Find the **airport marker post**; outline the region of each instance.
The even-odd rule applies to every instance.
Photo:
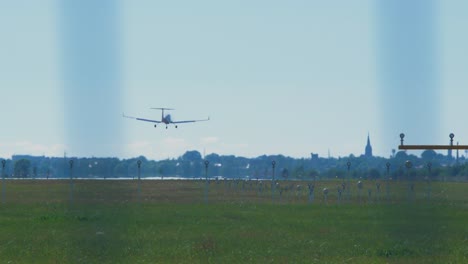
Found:
[[[413,201],[413,192],[414,186],[412,180],[410,178],[410,169],[412,168],[412,164],[411,161],[407,160],[405,163],[405,167],[407,168],[407,172],[408,188],[408,202]]]
[[[362,181],[358,181],[357,184],[358,190],[358,194],[359,204],[361,204],[361,190],[362,192],[363,185]]]
[[[69,170],[70,178],[70,204],[74,203],[73,202],[73,164],[74,162],[72,158],[69,162],[69,168],[70,172]]]
[[[347,165],[347,180],[346,193],[348,202],[352,201],[351,200],[350,193],[350,186],[351,188],[350,179],[350,171],[351,163],[349,160],[346,165]]]
[[[380,190],[381,184],[382,183],[378,182],[376,184],[376,192],[377,190],[375,197],[376,195],[376,202],[380,202]]]
[[[323,191],[323,198],[324,204],[328,204],[327,198],[328,196],[329,191],[328,188],[324,188]]]
[[[426,194],[428,202],[430,200],[431,190],[431,173],[432,163],[430,162],[428,162],[427,166],[428,172],[427,181],[427,185]]]
[[[390,173],[390,167],[391,165],[388,161],[386,164],[387,179],[386,180],[386,195],[387,201],[388,203],[390,196],[389,198],[390,194],[390,176],[389,171]]]
[[[2,203],[5,203],[5,174],[4,170],[5,170],[6,161],[4,160],[2,160],[2,188]]]
[[[338,186],[337,188],[338,196],[338,204],[341,204],[342,196],[342,187]]]
[[[208,171],[209,161],[207,160],[206,159],[204,163],[205,167],[205,194],[204,196],[205,204],[209,203],[208,202],[208,190],[209,186],[208,177]]]
[[[138,199],[140,203],[141,201],[141,160],[139,160],[137,161],[138,173]]]
[[[309,203],[312,203],[314,199],[314,193],[315,183],[310,183],[308,184],[309,194]]]
[[[276,162],[274,161],[272,161],[272,188],[271,186],[272,192],[272,204],[274,201],[275,185],[275,172]]]
[[[371,203],[372,202],[371,198],[372,200],[372,190],[370,187],[368,190],[368,203]]]

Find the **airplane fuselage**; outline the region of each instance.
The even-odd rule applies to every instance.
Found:
[[[163,117],[161,121],[165,124],[167,125],[172,123],[171,117],[169,113],[168,115],[164,116],[166,117]]]

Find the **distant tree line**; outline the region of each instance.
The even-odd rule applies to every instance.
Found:
[[[209,177],[264,179],[271,179],[273,172],[272,161],[276,161],[275,174],[275,179],[324,179],[343,178],[347,177],[369,179],[381,179],[388,176],[394,179],[402,179],[408,176],[419,178],[428,177],[435,179],[448,178],[454,180],[468,180],[468,167],[467,160],[463,157],[458,160],[435,152],[431,150],[425,150],[420,157],[400,151],[390,158],[357,156],[352,155],[338,158],[294,158],[281,155],[265,155],[254,158],[249,158],[227,155],[209,154],[203,159],[201,154],[197,151],[188,151],[178,158],[155,161],[149,160],[143,156],[128,159],[108,158],[72,158],[16,155],[6,162],[5,173],[6,177],[27,178],[48,178],[67,178],[70,174],[70,160],[73,160],[73,176],[83,178],[101,178],[119,177],[133,178],[138,176],[137,161],[141,160],[141,177],[172,177],[199,178],[204,177],[207,171]],[[412,162],[412,167],[409,171],[405,166],[406,161]],[[209,168],[205,171],[205,160],[209,161]],[[391,165],[387,175],[386,163]],[[347,165],[350,161],[350,167],[349,172]],[[431,170],[429,175],[429,162],[431,166]]]

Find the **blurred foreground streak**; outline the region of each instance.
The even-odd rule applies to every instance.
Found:
[[[437,52],[437,2],[433,0],[378,0],[376,13],[377,19],[377,47],[378,69],[382,114],[383,136],[385,149],[389,154],[391,148],[395,148],[399,141],[398,135],[403,131],[412,137],[415,143],[428,143],[438,141],[439,118],[440,112],[438,96],[438,76],[439,66]]]
[[[62,81],[64,100],[64,121],[67,152],[74,156],[83,156],[87,155],[100,156],[116,156],[120,154],[121,134],[121,77],[121,54],[120,1],[112,0],[59,0],[59,31],[60,35]]]

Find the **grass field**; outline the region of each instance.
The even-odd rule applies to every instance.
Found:
[[[307,184],[299,182],[282,182],[277,186],[272,203],[272,191],[265,183],[262,189],[256,182],[211,182],[206,204],[204,194],[205,183],[201,181],[142,181],[140,197],[137,181],[84,180],[74,181],[72,202],[69,182],[61,180],[7,180],[5,202],[0,205],[0,263],[292,263],[468,263],[468,183],[431,183],[431,197],[427,197],[427,183],[417,181],[412,198],[406,182],[391,183],[387,200],[385,183],[382,183],[379,196],[374,182],[365,182],[360,194],[355,185],[350,189],[351,199],[347,200],[345,191],[340,203],[337,188],[341,181],[317,182],[313,203],[309,202]],[[324,186],[330,189],[326,202],[322,191]]]

